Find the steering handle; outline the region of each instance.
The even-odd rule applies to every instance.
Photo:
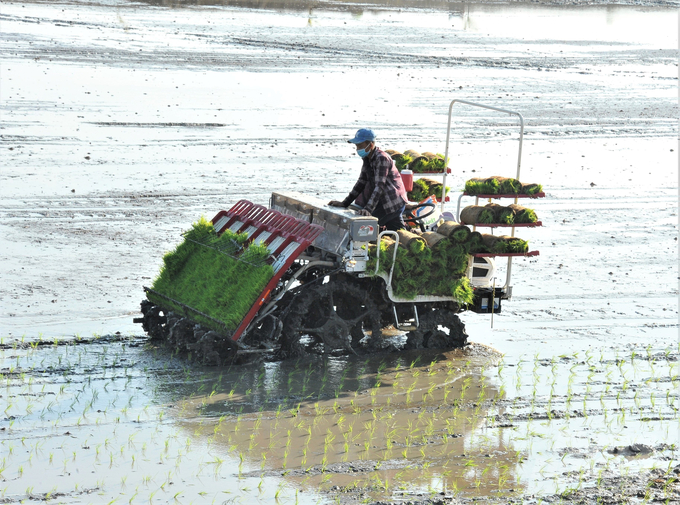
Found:
[[[436,204],[431,202],[423,202],[419,204],[410,208],[406,212],[407,218],[403,218],[405,223],[416,223],[421,220],[433,214],[436,210]],[[430,210],[424,214],[419,216],[415,216],[414,213],[417,209],[423,208],[429,206]]]

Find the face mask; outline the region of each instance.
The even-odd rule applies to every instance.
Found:
[[[358,151],[357,149],[357,153],[361,158],[365,158],[370,152],[370,150],[368,151],[364,149],[359,149]]]

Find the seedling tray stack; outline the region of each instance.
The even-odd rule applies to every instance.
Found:
[[[314,241],[323,230],[321,226],[313,224],[245,200],[240,200],[229,210],[219,212],[210,223],[202,219],[186,234],[184,242],[164,258],[164,266],[152,288],[145,288],[149,299],[201,322],[235,341],[242,335],[283,275],[300,254]],[[226,312],[220,312],[219,307],[225,307]],[[205,291],[209,291],[211,296],[205,297]]]
[[[461,100],[454,100],[450,102],[448,118],[445,159],[449,160],[449,147],[453,106],[457,103],[513,115],[518,118],[520,125],[518,152],[515,179],[506,178],[506,184],[496,184],[494,190],[475,192],[479,194],[471,194],[470,187],[466,183],[466,190],[459,196],[456,214],[458,221],[460,221],[461,200],[465,197],[475,196],[475,205],[479,205],[480,198],[487,199],[490,204],[492,199],[512,198],[516,206],[519,198],[541,198],[546,196],[539,184],[523,185],[519,183],[520,177],[524,127],[524,120],[522,115],[517,112]],[[508,299],[511,295],[511,288],[512,258],[516,256],[537,256],[539,251],[529,251],[522,253],[495,253],[479,252],[470,255],[474,257],[508,257],[505,285],[500,288]],[[499,228],[511,228],[510,237],[514,237],[516,227],[530,228],[543,225],[539,220],[533,223],[509,224],[498,223],[482,224],[473,224],[473,231],[479,226],[484,226],[492,229]],[[500,188],[512,188],[512,190],[504,191],[499,191]],[[445,171],[443,184],[446,185],[446,173]],[[523,192],[523,188],[530,188]]]

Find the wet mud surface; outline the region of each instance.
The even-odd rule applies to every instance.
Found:
[[[228,367],[203,367],[149,345],[145,338],[114,335],[83,339],[2,343],[2,457],[3,503],[40,502],[85,503],[119,501],[241,502],[246,500],[359,503],[455,503],[496,502],[629,503],[639,499],[676,503],[679,497],[676,435],[678,420],[678,356],[676,346],[657,353],[639,346],[623,349],[614,359],[592,353],[508,362],[497,350],[478,344],[450,352],[414,351],[365,357],[314,358]]]
[[[643,5],[453,4],[422,3],[226,5],[4,2],[0,11],[0,232],[4,238],[0,254],[0,503],[211,503],[259,501],[269,503],[611,503],[680,503],[678,486],[677,123],[677,2],[656,2]],[[205,367],[153,346],[131,318],[138,317],[142,290],[158,272],[162,256],[201,213],[209,218],[243,198],[266,205],[272,190],[296,190],[329,199],[343,197],[357,178],[359,164],[344,140],[361,126],[376,129],[381,147],[443,152],[448,106],[453,97],[520,111],[526,122],[521,179],[543,184],[548,197],[532,203],[545,227],[521,233],[541,256],[512,263],[513,297],[495,317],[462,313],[472,345],[464,351],[305,359],[230,367]],[[453,119],[450,187],[459,189],[470,176],[515,174],[518,128],[512,117],[460,108]]]

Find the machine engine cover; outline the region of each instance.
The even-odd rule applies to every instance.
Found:
[[[349,241],[362,242],[368,242],[377,240],[378,232],[378,219],[371,216],[361,216],[355,211],[339,207],[328,206],[326,201],[297,192],[272,192],[271,203],[271,208],[285,214],[322,226],[324,230],[311,245],[325,251],[342,256],[349,248]]]

